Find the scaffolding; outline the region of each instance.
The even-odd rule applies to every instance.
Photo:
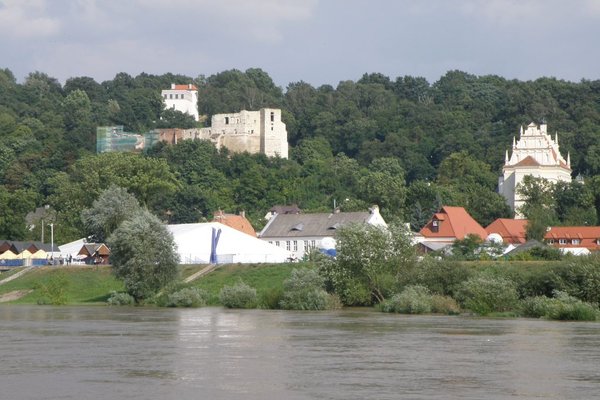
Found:
[[[144,134],[140,134],[125,132],[123,126],[106,126],[102,127],[97,127],[97,153],[110,152],[140,152],[147,148],[152,147],[155,143],[159,141],[159,134],[155,131],[151,131]]]

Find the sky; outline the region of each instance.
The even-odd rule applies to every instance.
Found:
[[[424,77],[432,84],[450,70],[459,70],[478,75],[494,74],[510,79],[531,80],[546,76],[572,81],[600,79],[600,0],[239,0],[0,0],[0,68],[9,68],[21,83],[30,72],[43,72],[63,83],[70,77],[90,76],[99,82],[112,79],[119,71],[135,76],[143,72],[150,74],[176,73],[192,77],[207,76],[230,69],[262,68],[282,88],[293,82],[304,81],[316,86],[327,84],[335,86],[342,80],[359,80],[364,73],[381,73],[393,79],[407,75]]]

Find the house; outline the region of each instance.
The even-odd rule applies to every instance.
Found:
[[[218,263],[282,263],[290,259],[290,252],[263,241],[218,222],[182,224],[167,225],[167,229],[172,233],[180,259],[181,264],[210,264],[212,259]],[[213,255],[213,244],[216,236],[216,243]]]
[[[313,249],[331,248],[335,246],[335,240],[336,230],[343,226],[354,223],[365,223],[380,226],[387,226],[379,211],[378,206],[373,206],[369,211],[361,212],[347,212],[319,213],[275,214],[259,234],[259,238],[291,252],[296,258],[301,258]]]
[[[532,122],[524,129],[521,125],[519,141],[513,138],[512,153],[509,159],[509,152],[506,151],[503,175],[499,178],[498,191],[506,200],[511,209],[515,211],[516,218],[521,218],[520,208],[524,203],[517,191],[517,187],[522,181],[525,176],[548,179],[551,183],[560,181],[571,182],[571,175],[570,154],[566,160],[560,154],[557,133],[553,140],[547,132],[547,125],[544,123],[538,126]]]
[[[450,245],[455,241],[464,239],[468,235],[477,235],[484,241],[488,235],[485,229],[475,220],[471,217],[463,207],[443,206],[439,212],[435,213],[429,221],[420,231],[415,240],[418,244],[419,249],[424,252],[439,250]]]
[[[0,265],[9,266],[19,266],[42,265],[46,265],[46,259],[51,253],[51,245],[36,241],[29,242],[23,241],[5,241],[0,242]]]
[[[268,212],[265,216],[264,219],[268,221],[269,220],[275,215],[278,214],[298,214],[302,212],[302,210],[296,205],[298,204],[293,204],[291,205],[276,205],[270,208]]]
[[[165,104],[166,108],[170,108],[191,115],[197,121],[199,121],[198,102],[198,89],[195,85],[191,84],[177,85],[179,84],[171,84],[171,88],[169,89],[162,90],[161,95]]]
[[[84,243],[77,255],[83,257],[85,264],[108,264],[109,262],[110,250],[105,244],[101,243]]]
[[[221,210],[214,213],[213,222],[218,222],[225,225],[256,238],[257,235],[249,220],[245,217],[245,213],[243,210],[239,215],[233,214],[229,214],[225,213]]]
[[[549,245],[560,249],[564,253],[585,254],[591,252],[600,250],[600,226],[564,226],[562,227],[550,227],[544,237],[545,242]]]
[[[526,233],[527,219],[520,219],[498,218],[485,228],[488,235],[497,234],[502,238],[503,243],[517,245],[522,244],[526,242]]]

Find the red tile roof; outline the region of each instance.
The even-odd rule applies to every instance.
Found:
[[[481,239],[485,240],[487,236],[486,230],[476,221],[469,215],[463,207],[456,207],[444,206],[440,212],[435,214],[429,222],[421,229],[420,234],[427,238],[449,238],[462,240],[466,236],[470,234],[478,235]],[[434,224],[434,220],[439,226],[436,232]]]
[[[496,233],[500,235],[505,243],[514,244],[521,244],[526,242],[526,233],[527,219],[513,219],[499,218],[486,227],[487,234]]]
[[[175,84],[174,87],[171,88],[171,90],[193,90],[197,91],[198,89],[195,85],[181,84]]]
[[[218,211],[214,213],[214,217],[212,222],[218,222],[230,227],[239,231],[247,234],[256,238],[257,236],[255,231],[250,222],[246,219],[244,215],[227,214],[222,211]]]
[[[551,227],[546,234],[544,238],[548,243],[560,248],[579,247],[579,248],[583,247],[592,250],[600,250],[600,246],[598,242],[600,239],[600,226],[569,226],[567,227]],[[561,240],[566,243],[560,243]]]

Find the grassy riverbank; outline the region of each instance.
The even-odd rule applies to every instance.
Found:
[[[390,295],[379,308],[385,311],[408,313],[452,313],[471,312],[482,315],[525,316],[550,316],[554,319],[597,319],[600,300],[600,264],[593,259],[582,258],[577,260],[544,262],[424,262],[398,277],[398,291],[395,296]],[[69,267],[45,267],[35,268],[24,275],[0,286],[0,302],[14,304],[105,304],[113,291],[123,291],[123,284],[112,276],[110,267],[73,266]],[[252,307],[278,308],[284,292],[284,283],[292,274],[292,269],[305,267],[314,268],[314,264],[305,263],[289,264],[225,265],[189,284],[181,284],[172,291],[182,287],[198,288],[205,292],[203,303],[214,305],[220,304],[219,293],[224,286],[239,286],[240,281],[256,292]],[[203,265],[180,266],[181,280],[203,269]],[[0,280],[16,273],[12,271],[0,274]]]
[[[44,289],[54,285],[64,286],[64,294],[67,304],[105,304],[112,291],[123,291],[123,284],[112,275],[109,267],[72,266],[59,268],[45,267],[35,268],[21,277],[0,286],[0,298],[8,293],[18,291],[29,293],[18,299],[7,302],[13,304],[36,304],[44,295]],[[292,269],[303,264],[264,264],[248,265],[234,264],[223,266],[209,274],[187,285],[200,288],[209,292],[209,304],[217,304],[219,290],[226,285],[233,285],[241,280],[257,289],[257,294],[261,296],[271,291],[280,291],[283,286],[283,281],[289,277]],[[205,266],[186,265],[180,267],[182,279],[193,274]],[[8,271],[0,274],[0,280],[7,278],[16,271]]]

